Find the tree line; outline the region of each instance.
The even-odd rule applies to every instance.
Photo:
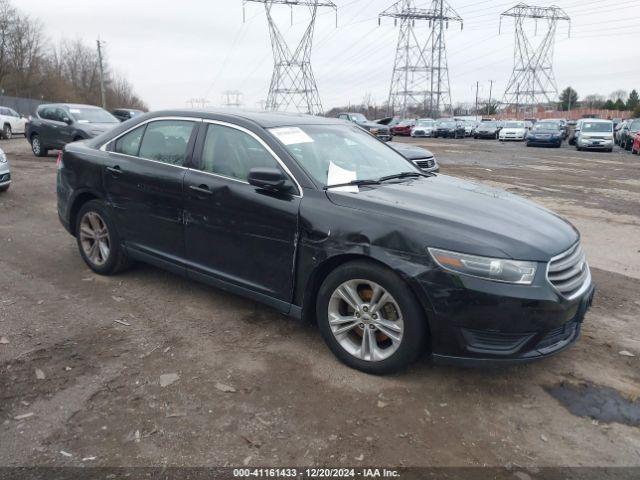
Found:
[[[57,102],[101,105],[100,72],[96,47],[87,45],[80,40],[63,40],[55,45],[46,38],[42,24],[37,20],[21,12],[13,6],[10,0],[0,0],[0,93],[5,95]],[[111,71],[107,61],[103,59],[105,71],[106,101],[109,108],[123,107],[147,110],[146,106],[142,99],[135,93],[131,84],[125,77]]]
[[[625,111],[631,111],[634,117],[640,117],[640,96],[637,90],[633,89],[630,93],[624,90],[617,90],[611,93],[608,97],[598,94],[590,94],[580,99],[577,92],[571,87],[568,87],[562,91],[560,96],[561,108],[566,111],[573,108],[584,107],[594,109],[599,109]]]

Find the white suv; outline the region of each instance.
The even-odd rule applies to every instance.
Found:
[[[599,119],[582,119],[578,125],[575,142],[577,150],[592,149],[603,150],[609,152],[613,150],[614,141],[613,132],[613,122],[609,120]]]
[[[0,126],[2,138],[7,139],[11,139],[13,135],[18,134],[24,135],[26,131],[26,126],[27,120],[19,115],[17,112],[10,108],[4,107],[0,107]]]

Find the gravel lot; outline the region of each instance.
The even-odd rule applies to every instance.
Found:
[[[598,291],[578,345],[556,357],[531,365],[489,370],[435,366],[426,358],[405,373],[379,379],[343,367],[324,345],[316,328],[284,317],[260,305],[142,264],[112,279],[95,276],[82,262],[73,240],[58,223],[55,201],[55,153],[44,159],[33,157],[24,138],[1,142],[12,164],[14,182],[7,194],[0,194],[0,336],[9,341],[0,345],[0,465],[195,466],[304,466],[308,465],[363,466],[640,466],[640,429],[632,420],[611,422],[573,414],[549,393],[553,388],[606,387],[604,398],[616,395],[632,410],[640,393],[640,158],[618,150],[613,153],[577,152],[574,148],[542,149],[482,140],[406,140],[432,148],[445,173],[484,182],[533,199],[571,220],[581,231]],[[615,401],[602,410],[594,398],[591,413],[616,413]],[[177,381],[162,387],[160,376],[177,373]]]

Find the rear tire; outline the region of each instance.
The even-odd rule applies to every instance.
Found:
[[[371,262],[362,260],[346,263],[329,274],[320,287],[316,306],[317,322],[323,338],[336,357],[350,367],[371,374],[385,374],[403,369],[418,359],[427,347],[428,330],[426,318],[422,308],[407,285],[395,272]],[[330,324],[330,315],[335,319]]]
[[[10,125],[5,125],[3,128],[2,133],[2,137],[7,140],[10,140],[12,137],[12,130]]]
[[[81,207],[77,217],[76,226],[76,239],[81,256],[87,265],[95,272],[101,275],[113,275],[122,271],[130,266],[130,262],[125,253],[117,230],[109,210],[101,200],[91,200]]]
[[[39,136],[37,135],[33,135],[31,142],[32,150],[33,154],[37,157],[46,157],[48,154],[48,149],[45,148],[41,141]]]

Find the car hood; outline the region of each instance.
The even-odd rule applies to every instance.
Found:
[[[103,133],[108,131],[122,124],[120,123],[80,123],[79,126],[84,130],[89,131],[95,133]]]
[[[364,122],[362,123],[358,123],[356,124],[360,126],[367,129],[371,129],[376,128],[382,130],[388,130],[390,127],[376,123],[372,122]]]
[[[362,188],[356,193],[328,190],[327,195],[334,204],[359,210],[364,212],[363,218],[373,222],[383,222],[390,235],[394,233],[405,237],[402,245],[413,245],[411,253],[426,254],[426,247],[434,247],[478,255],[546,262],[552,257],[566,250],[579,239],[579,234],[573,226],[552,212],[530,201],[503,191],[443,175],[435,177],[423,178],[395,183],[387,183],[380,186]]]
[[[427,158],[433,157],[433,153],[430,151],[424,148],[396,142],[389,142],[387,145],[391,147],[406,158],[410,160],[422,159]]]
[[[502,127],[501,133],[511,133],[518,134],[525,133],[526,129],[524,128],[508,128],[504,127],[503,129]]]
[[[538,129],[540,130],[535,130],[531,131],[531,134],[534,135],[542,134],[547,135],[561,135],[561,132],[558,130],[554,130],[548,129],[550,130],[544,129]]]

